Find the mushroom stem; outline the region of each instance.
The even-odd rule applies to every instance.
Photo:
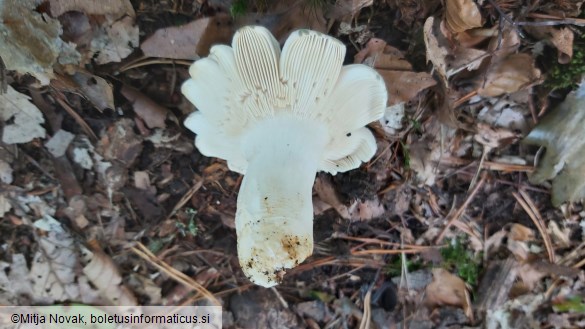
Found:
[[[236,219],[236,230],[238,237],[238,257],[244,272],[252,282],[267,287],[278,284],[282,271],[297,265],[313,253],[313,221],[312,188],[322,153],[327,142],[327,130],[324,124],[291,117],[263,119],[245,136],[242,142],[248,165],[238,196]]]

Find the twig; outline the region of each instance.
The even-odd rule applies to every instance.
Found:
[[[443,241],[444,236],[451,225],[460,218],[463,213],[467,207],[473,199],[479,190],[483,185],[487,177],[486,172],[483,172],[480,180],[469,194],[463,204],[457,210],[452,216],[435,241],[435,244],[439,244]]]
[[[135,247],[130,248],[132,251],[155,267],[162,271],[178,282],[192,289],[202,296],[206,298],[216,306],[221,306],[221,304],[207,289],[190,277],[172,267],[165,262],[161,260],[142,244],[138,242]]]
[[[527,193],[522,190],[519,190],[519,193],[514,192],[512,193],[515,198],[532,220],[543,238],[545,246],[547,250],[549,260],[551,263],[555,263],[555,257],[551,239],[546,230],[546,227],[539,211]]]

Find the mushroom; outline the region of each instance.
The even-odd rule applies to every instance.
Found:
[[[313,220],[312,189],[317,171],[324,171],[333,174],[354,169],[372,157],[376,150],[376,141],[367,124],[383,117],[387,99],[387,91],[383,80],[374,69],[360,64],[342,66],[345,55],[345,46],[337,39],[315,31],[301,30],[293,32],[287,40],[281,52],[279,44],[267,29],[257,26],[247,26],[238,30],[233,37],[232,46],[216,45],[211,48],[209,56],[192,64],[189,71],[191,77],[182,86],[182,92],[198,110],[188,116],[184,125],[196,134],[195,145],[203,155],[225,159],[229,169],[244,175],[238,196],[235,220],[238,258],[244,273],[255,284],[270,288],[280,282],[284,269],[294,268],[313,253]]]

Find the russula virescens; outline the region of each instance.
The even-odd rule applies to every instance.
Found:
[[[182,93],[199,109],[186,119],[185,125],[196,134],[195,145],[203,155],[225,159],[229,168],[244,175],[239,192],[235,219],[239,261],[246,276],[254,283],[265,287],[276,286],[283,270],[295,267],[313,253],[313,220],[312,189],[317,171],[324,171],[334,174],[354,169],[374,155],[376,148],[374,136],[365,126],[383,116],[387,100],[387,91],[382,78],[372,68],[359,64],[342,66],[345,54],[345,46],[335,38],[311,30],[299,30],[292,33],[281,51],[279,44],[267,29],[257,26],[248,26],[238,30],[233,37],[232,46],[218,45],[213,46],[208,57],[195,62],[189,69],[191,77],[182,86]]]

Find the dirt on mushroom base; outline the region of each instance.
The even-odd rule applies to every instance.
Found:
[[[13,254],[23,254],[29,264],[38,248],[37,237],[27,221],[53,208],[57,218],[83,242],[92,237],[99,239],[141,304],[157,303],[164,294],[167,299],[189,301],[191,291],[163,275],[146,261],[128,252],[126,248],[129,241],[142,241],[163,260],[200,282],[226,301],[227,309],[233,316],[233,326],[248,327],[277,324],[287,327],[303,327],[333,323],[350,327],[358,325],[364,313],[362,288],[374,282],[371,313],[377,323],[394,323],[402,320],[380,311],[386,303],[380,288],[388,286],[389,278],[399,278],[402,268],[408,269],[409,291],[398,289],[400,311],[423,316],[415,291],[431,282],[429,267],[442,263],[433,250],[410,255],[356,255],[356,252],[388,250],[380,241],[400,244],[436,245],[435,238],[445,226],[446,218],[461,209],[480,164],[482,145],[470,142],[473,133],[460,131],[453,137],[456,157],[441,157],[441,166],[431,165],[427,172],[436,183],[431,186],[412,184],[410,168],[429,159],[421,158],[419,144],[439,149],[443,146],[431,137],[441,135],[430,127],[434,113],[415,111],[435,106],[426,93],[413,100],[413,106],[406,108],[405,134],[394,136],[379,146],[380,153],[354,177],[335,175],[332,185],[347,213],[347,220],[336,209],[322,210],[315,220],[315,255],[295,272],[287,274],[277,291],[252,289],[238,271],[233,219],[239,177],[227,170],[225,164],[182,149],[182,145],[192,144],[191,136],[182,142],[183,128],[167,120],[168,132],[141,140],[143,150],[129,167],[118,165],[109,175],[126,171],[125,187],[133,188],[132,198],[115,190],[110,201],[96,169],[80,159],[95,161],[89,142],[78,137],[89,134],[80,124],[84,122],[99,136],[110,127],[116,129],[120,113],[132,119],[130,127],[137,135],[150,135],[150,129],[132,110],[131,104],[115,95],[119,109],[98,112],[90,101],[61,86],[51,93],[31,91],[32,102],[43,112],[50,137],[61,128],[76,135],[67,156],[72,169],[67,177],[61,177],[42,140],[1,148],[0,155],[9,166],[2,165],[0,178],[13,177],[12,183],[1,192],[0,209],[8,209],[0,223],[0,241],[9,247],[0,249],[0,267],[27,276],[26,269],[12,261]],[[525,191],[548,226],[542,231],[550,234],[557,257],[568,255],[581,237],[582,207],[578,204],[556,210],[549,205],[549,187],[526,184],[527,163],[517,162],[526,151],[513,144],[498,148],[487,156],[480,168],[491,173],[485,180],[475,179],[482,188],[464,208],[464,215],[453,222],[442,243],[451,243],[450,236],[463,234],[470,242],[473,232],[487,236],[495,252],[483,256],[485,273],[494,265],[502,266],[497,258],[523,252],[525,247],[545,249],[534,221],[512,194],[520,189]],[[371,18],[367,6],[357,21],[365,25],[370,18],[370,31],[354,26],[350,34],[341,36],[352,53],[361,36],[371,33],[405,52],[416,71],[431,71],[425,64],[424,45],[418,29],[429,15],[443,12],[438,1],[427,7],[389,1],[393,7],[376,2]],[[120,71],[122,75],[108,75],[120,67],[91,67],[92,72],[113,83],[114,92],[120,88],[111,76],[118,77],[159,103],[171,107],[171,112],[180,117],[190,110],[182,105],[174,81],[186,78],[179,65],[161,61]],[[569,276],[561,284],[549,307],[537,309],[537,317],[531,317],[522,309],[507,308],[519,320],[570,327],[584,301],[562,292],[581,289],[583,284]],[[187,22],[196,10],[161,2],[137,9],[139,24],[154,33],[153,21],[163,27]],[[467,106],[456,114],[464,123],[476,120],[475,111],[490,113],[505,101],[507,110],[500,113],[528,114],[524,96],[517,94]],[[428,320],[415,319],[410,327],[446,327],[445,321],[466,323],[465,314],[459,308],[439,306]],[[541,291],[563,272],[542,274],[539,267],[547,258],[546,251],[532,255],[538,262],[529,262],[521,267],[534,279],[535,291]],[[83,189],[83,194],[69,201],[61,195],[59,183],[72,176]],[[9,84],[17,91],[29,95],[30,79],[9,75]],[[524,237],[511,238],[511,222],[531,230],[534,241],[524,241]],[[380,198],[384,215],[373,219],[364,219],[360,208],[374,214],[379,205],[365,201]],[[62,94],[82,120],[72,117],[56,100]],[[535,301],[541,300],[524,285],[516,285],[513,293],[524,293]],[[537,10],[551,15],[570,9],[554,8],[557,1]],[[502,8],[512,19],[521,5],[519,1]],[[140,213],[152,213],[153,207],[164,210],[164,215],[147,220]],[[472,79],[475,73],[467,73],[455,80],[460,88]],[[483,15],[499,16],[496,9],[487,5],[480,9]],[[492,282],[489,290],[505,287],[509,277]],[[547,106],[540,96],[533,100],[538,110]],[[367,242],[350,239],[376,239],[365,248],[357,247]],[[564,93],[554,92],[552,101],[560,101]],[[381,127],[373,125],[378,137],[385,136]],[[211,16],[213,8],[205,7],[200,13]],[[531,302],[520,298],[516,302],[532,307]],[[501,242],[514,239],[514,247]],[[537,95],[550,95],[547,91],[538,90]],[[473,293],[482,295],[481,284]],[[400,17],[389,24],[387,17]],[[232,292],[235,285],[244,293]],[[472,243],[466,243],[468,250],[475,248]],[[145,174],[149,180],[137,180]],[[483,230],[474,231],[479,223]]]

